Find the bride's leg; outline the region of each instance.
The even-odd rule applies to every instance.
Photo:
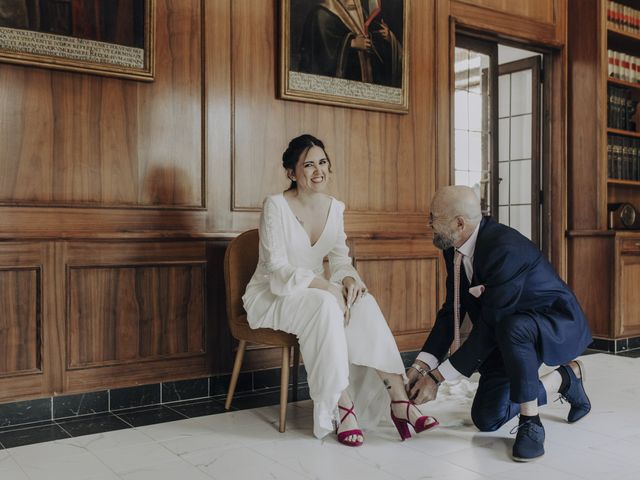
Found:
[[[352,409],[353,407],[353,402],[346,389],[344,390],[341,395],[338,402],[338,406],[343,408],[338,408],[339,420],[343,420],[338,424],[337,433],[339,434],[345,431],[359,429],[359,427],[355,415],[347,414],[347,410]],[[344,440],[350,443],[355,443],[357,442],[362,443],[364,439],[362,435],[355,434],[347,436]]]
[[[409,401],[405,388],[403,379],[401,375],[388,373],[387,372],[377,371],[385,386],[391,400],[399,403],[392,403],[391,408],[394,415],[399,418],[409,420],[411,424],[416,424],[417,420],[424,415],[415,404]],[[409,417],[407,418],[407,402],[410,402],[409,413]],[[434,423],[435,419],[431,418],[426,424]]]

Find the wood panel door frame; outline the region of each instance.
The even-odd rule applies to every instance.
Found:
[[[566,278],[568,269],[567,260],[567,161],[566,101],[567,95],[567,54],[562,43],[543,38],[526,40],[518,42],[487,25],[482,30],[460,23],[448,2],[439,0],[437,4],[436,43],[442,50],[437,57],[438,65],[447,66],[445,73],[441,68],[436,78],[437,116],[439,128],[448,128],[448,134],[438,134],[437,152],[438,156],[437,173],[438,187],[451,185],[451,141],[454,82],[452,69],[457,31],[518,48],[525,48],[542,54],[544,67],[542,118],[542,159],[543,165],[542,182],[547,188],[547,194],[541,211],[542,235],[541,241],[545,254],[562,278]]]

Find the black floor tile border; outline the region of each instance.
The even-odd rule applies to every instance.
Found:
[[[596,350],[605,353],[621,354],[622,353],[640,349],[640,337],[629,337],[631,338],[617,339],[608,339],[594,338],[592,343],[589,347],[589,349]]]

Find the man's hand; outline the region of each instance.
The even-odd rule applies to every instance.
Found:
[[[411,389],[414,385],[422,376],[415,368],[409,368],[406,373],[408,380],[406,387],[407,394],[410,394]],[[415,360],[414,363],[418,365],[425,370],[430,370],[430,367],[424,362],[420,360]]]
[[[436,398],[439,385],[428,375],[427,376],[419,378],[412,387],[409,393],[409,397],[415,404],[419,405],[435,399]],[[437,369],[433,370],[433,374],[441,381],[444,379]]]

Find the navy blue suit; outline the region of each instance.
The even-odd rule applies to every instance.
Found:
[[[537,246],[514,229],[496,222],[489,218],[484,218],[481,223],[475,246],[473,261],[473,277],[470,285],[462,265],[460,294],[461,298],[460,319],[468,313],[473,326],[469,337],[450,358],[451,365],[467,377],[478,370],[482,374],[472,410],[472,419],[481,430],[495,430],[519,412],[519,404],[536,399],[540,405],[546,404],[546,394],[538,377],[538,369],[542,362],[548,365],[558,365],[566,363],[583,353],[593,339],[583,312],[574,294],[559,277]],[[453,340],[453,266],[454,248],[444,251],[447,274],[447,298],[437,315],[435,324],[422,349],[443,361]],[[477,299],[467,291],[475,285],[484,285],[486,291]]]

